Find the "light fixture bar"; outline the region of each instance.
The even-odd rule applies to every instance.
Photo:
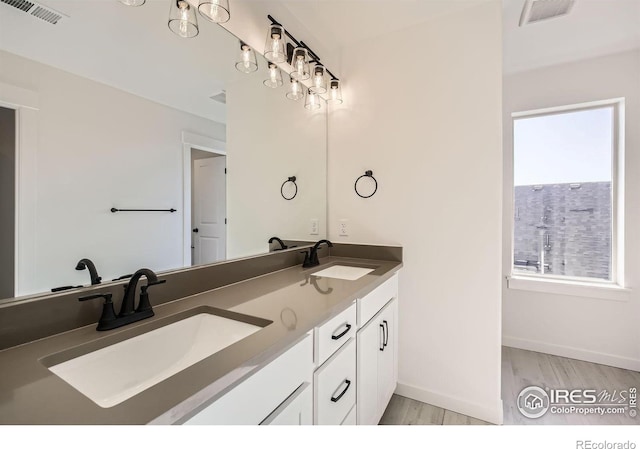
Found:
[[[288,32],[286,28],[271,15],[267,15],[267,18],[270,20],[272,25],[278,25],[284,28],[285,35],[299,47],[307,48],[306,49],[313,59],[313,60],[309,62],[320,62],[320,57],[307,45],[302,41],[298,41],[292,34]],[[330,75],[332,80],[336,80],[340,79],[336,76],[323,64],[327,73]]]
[[[310,54],[313,58],[314,59],[309,62],[314,63],[321,63],[321,59],[320,58],[307,44],[302,41],[300,41],[300,45],[307,49]],[[322,64],[325,68],[326,72],[331,76],[333,80],[340,79],[334,75],[324,64]]]

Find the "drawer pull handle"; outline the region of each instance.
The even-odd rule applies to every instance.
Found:
[[[337,396],[332,396],[331,399],[332,402],[338,402],[344,395],[348,390],[351,384],[351,381],[347,379],[345,379],[343,383],[347,385],[346,386],[342,392],[336,397]]]
[[[388,323],[385,319],[383,322],[383,323],[385,327],[385,332],[384,347],[386,347],[388,345],[389,335]]]
[[[384,351],[385,345],[385,328],[383,324],[381,324],[379,325],[381,330],[380,334],[381,336],[381,340],[379,349],[380,351]]]
[[[347,323],[344,331],[337,335],[332,335],[332,340],[338,340],[348,333],[350,330],[352,326],[351,325]]]

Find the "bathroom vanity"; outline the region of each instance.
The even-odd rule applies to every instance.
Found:
[[[330,255],[322,258],[320,266],[307,270],[298,265],[154,306],[155,317],[111,331],[97,332],[95,323],[0,351],[0,362],[4,372],[0,389],[0,424],[377,424],[395,388],[397,377],[397,273],[402,265],[401,260],[370,259]],[[281,253],[261,257],[285,257]],[[104,369],[95,369],[104,362]]]

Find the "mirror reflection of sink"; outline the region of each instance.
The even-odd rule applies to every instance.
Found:
[[[78,356],[76,349],[68,360],[59,363],[59,359],[65,359],[65,354],[56,354],[41,360],[51,371],[101,407],[108,408],[120,403],[219,351],[249,336],[271,323],[270,321],[229,312],[224,314],[233,318],[203,312],[158,328],[151,331]]]
[[[332,266],[312,274],[313,276],[322,277],[326,277],[347,280],[356,280],[374,271],[376,268],[368,268],[351,266],[341,265],[334,265]]]

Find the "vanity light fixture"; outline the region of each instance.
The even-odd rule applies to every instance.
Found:
[[[284,35],[285,35],[284,28],[278,24],[273,24],[269,26],[269,31],[266,39],[264,55],[267,60],[271,62],[280,63],[285,62],[286,58],[285,42]]]
[[[320,108],[321,107],[319,95],[315,93],[310,89],[309,88],[307,95],[305,103],[305,108],[311,110],[315,110]]]
[[[291,64],[293,70],[290,75],[293,78],[300,80],[308,80],[311,76],[309,70],[309,61],[308,52],[306,48],[302,47],[298,47],[294,49]]]
[[[121,3],[127,6],[131,6],[136,7],[144,5],[146,0],[119,0]]]
[[[235,65],[236,69],[241,72],[245,73],[249,73],[257,71],[258,69],[257,59],[255,53],[252,48],[245,43],[240,40],[240,51],[238,60]]]
[[[340,80],[336,79],[332,79],[329,83],[328,103],[333,104],[341,104],[343,103]]]
[[[286,98],[296,101],[304,98],[304,90],[303,85],[296,79],[290,76],[290,86],[289,90],[286,94]]]
[[[199,0],[198,10],[203,17],[208,20],[215,23],[226,23],[230,18],[229,0]]]
[[[278,66],[274,63],[269,63],[268,68],[269,78],[263,81],[264,85],[271,88],[276,88],[282,86],[283,82],[282,73]]]
[[[178,35],[185,38],[192,38],[198,35],[199,31],[195,10],[189,2],[185,0],[171,0],[170,10],[168,24],[169,28]]]
[[[320,108],[322,99],[330,103],[340,105],[343,101],[340,80],[322,63],[319,56],[303,41],[298,39],[290,33],[271,15],[266,16],[271,22],[265,48],[265,57],[274,63],[283,61],[277,61],[273,59],[274,51],[277,47],[276,54],[280,55],[280,49],[284,48],[286,52],[285,60],[291,66],[290,79],[290,87],[286,95],[289,100],[301,100],[305,95],[305,90],[307,91],[305,107],[312,110]],[[315,63],[313,71],[310,70],[310,63]],[[289,41],[285,46],[284,35]],[[329,84],[327,87],[327,79],[329,79]],[[308,83],[303,82],[310,79]]]
[[[317,62],[313,70],[312,86],[310,88],[311,91],[318,94],[323,94],[327,91],[326,87],[326,83],[325,76],[326,70],[324,66]]]

